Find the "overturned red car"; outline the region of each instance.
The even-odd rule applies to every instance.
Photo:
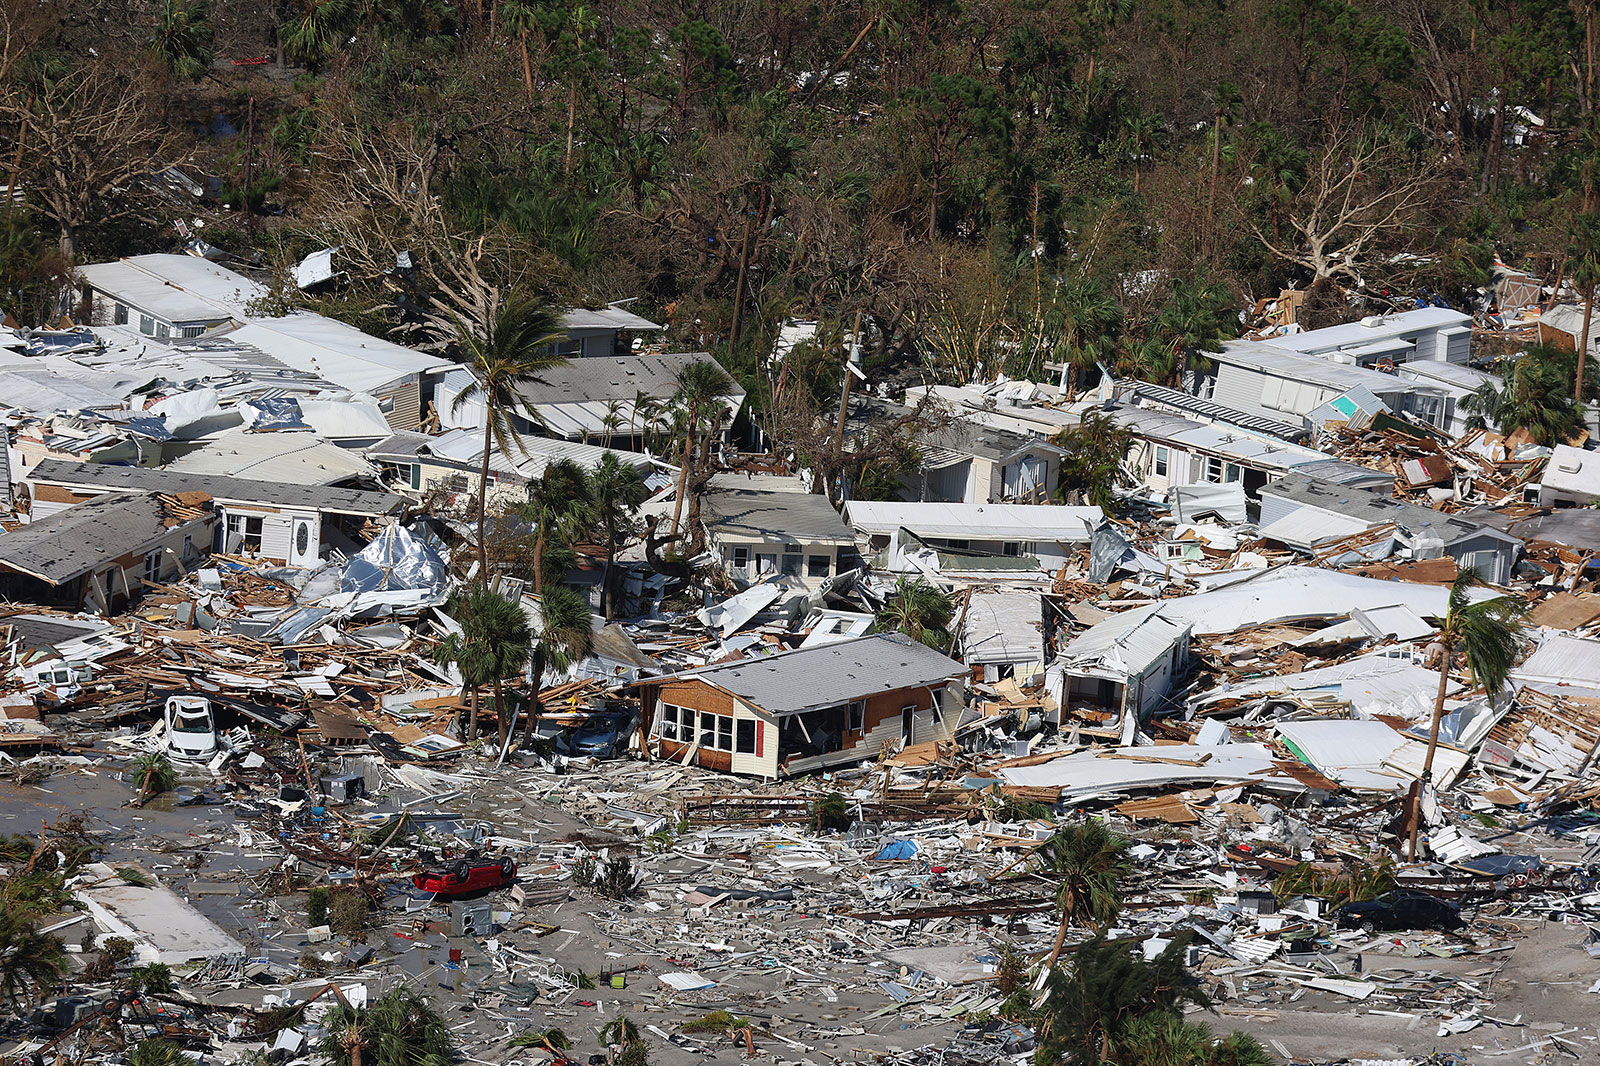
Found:
[[[514,883],[517,866],[511,858],[498,860],[484,859],[467,859],[457,860],[437,869],[423,871],[414,875],[413,884],[419,890],[441,896],[461,896],[504,888]]]

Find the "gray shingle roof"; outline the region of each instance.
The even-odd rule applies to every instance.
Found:
[[[900,689],[940,684],[967,673],[965,665],[896,632],[864,636],[764,657],[708,666],[674,675],[672,679],[698,679],[725,690],[775,715],[793,714]]]
[[[1338,485],[1297,474],[1290,474],[1260,489],[1261,493],[1316,507],[1369,523],[1369,527],[1392,522],[1413,535],[1430,526],[1449,544],[1485,532],[1511,540],[1510,535],[1467,518],[1448,514],[1417,504],[1342,485]]]
[[[735,474],[715,476],[702,501],[704,521],[708,529],[721,534],[806,544],[829,543],[851,545],[855,543],[852,532],[825,496],[805,492],[761,488],[762,480]]]
[[[28,480],[61,485],[176,493],[192,491],[204,492],[219,500],[318,510],[344,514],[375,516],[398,512],[408,501],[398,494],[352,489],[261,481],[206,474],[193,474],[161,469],[47,460],[35,466]]]
[[[57,585],[112,563],[115,559],[162,537],[168,529],[164,522],[165,509],[153,492],[119,492],[101,496],[0,535],[0,567],[28,574]]]
[[[655,398],[668,398],[676,389],[676,376],[685,367],[693,363],[714,361],[706,353],[672,353],[674,354],[576,358],[538,374],[539,380],[519,383],[518,390],[526,402],[532,405],[614,401],[631,402],[640,391]],[[733,383],[728,396],[743,398],[744,390]]]

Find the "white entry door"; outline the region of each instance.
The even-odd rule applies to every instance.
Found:
[[[313,521],[297,517],[292,523],[290,550],[288,562],[291,566],[309,567],[314,566],[317,561],[319,548],[319,540]]]

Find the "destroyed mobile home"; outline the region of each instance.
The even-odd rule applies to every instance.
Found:
[[[588,312],[569,369],[524,393],[525,413],[497,444],[467,369],[425,356],[390,363],[331,325],[252,319],[244,282],[211,265],[147,257],[84,274],[99,320],[65,350],[18,332],[32,401],[96,383],[98,400],[74,412],[12,407],[11,514],[0,535],[5,884],[46,894],[27,924],[61,951],[9,980],[28,1007],[0,1030],[6,1061],[115,1061],[144,1040],[169,1041],[203,1062],[323,1062],[351,1016],[417,995],[446,1019],[457,1054],[476,1062],[564,1062],[649,1040],[659,1061],[1024,1063],[1048,1035],[1064,977],[1108,946],[1153,964],[1177,956],[1224,1026],[1251,1034],[1278,1060],[1592,1057],[1599,1036],[1586,1000],[1600,979],[1600,598],[1592,539],[1554,533],[1586,494],[1594,451],[1476,430],[1453,435],[1433,378],[1381,374],[1367,356],[1455,365],[1466,357],[1459,315],[1238,344],[1192,392],[1111,380],[1081,399],[1048,383],[1005,381],[930,389],[948,417],[894,499],[833,501],[790,455],[750,452],[730,424],[743,389],[711,379],[686,441],[662,432],[692,355],[621,355],[603,329],[648,330],[637,316]],[[1101,412],[1129,441],[1102,508],[1058,476],[1088,412]],[[1071,848],[1104,826],[1114,905],[1091,914],[1078,900]],[[138,390],[95,376],[121,358],[142,368]],[[1473,643],[1491,622],[1504,637],[1499,661]]]

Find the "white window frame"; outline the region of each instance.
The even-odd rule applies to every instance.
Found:
[[[1152,466],[1152,472],[1155,476],[1164,477],[1168,476],[1170,457],[1170,452],[1167,446],[1158,446],[1154,447]]]
[[[147,552],[143,560],[142,572],[144,580],[148,582],[157,583],[161,582],[162,565],[164,552],[160,549]]]

